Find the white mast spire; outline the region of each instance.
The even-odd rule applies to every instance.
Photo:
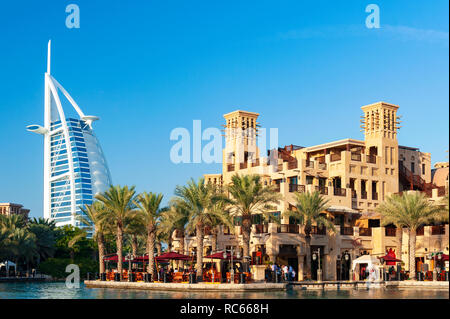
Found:
[[[47,65],[47,73],[50,74],[50,67],[51,63],[50,65],[51,59],[51,40],[49,40],[48,44],[48,48]]]

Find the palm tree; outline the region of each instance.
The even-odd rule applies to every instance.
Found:
[[[245,175],[241,176],[237,174],[231,177],[231,184],[226,187],[226,188],[231,198],[222,197],[222,200],[231,205],[233,215],[242,217],[243,252],[244,256],[250,256],[250,239],[252,224],[252,220],[251,216],[254,214],[261,214],[262,218],[267,218],[270,211],[273,211],[277,208],[273,205],[278,203],[282,196],[275,190],[275,186],[265,186],[262,184],[260,175]],[[245,263],[247,269],[248,271],[247,263]]]
[[[133,218],[126,226],[124,231],[129,237],[129,239],[131,247],[131,252],[133,256],[137,256],[141,240],[140,239],[144,236],[146,235],[146,230],[141,218]]]
[[[217,218],[223,220],[225,223],[225,213],[213,209],[214,203],[218,197],[219,193],[217,187],[210,183],[205,183],[203,178],[201,178],[196,182],[192,179],[188,182],[186,186],[177,186],[175,190],[175,197],[174,202],[176,205],[189,212],[189,221],[187,225],[187,231],[196,231],[197,250],[196,267],[198,281],[202,281],[203,248],[204,232],[205,225],[210,225],[212,218]]]
[[[102,213],[100,218],[104,220],[115,228],[118,262],[118,272],[122,279],[123,259],[123,232],[125,227],[132,218],[135,208],[134,200],[135,194],[135,187],[133,186],[129,188],[128,186],[121,187],[120,185],[115,186],[111,185],[109,189],[103,193],[95,195],[95,198],[103,203],[106,209]]]
[[[382,216],[383,223],[387,224],[391,223],[395,225],[403,225],[408,229],[409,235],[409,264],[410,278],[416,281],[415,264],[416,232],[417,228],[430,222],[442,220],[447,213],[441,206],[434,204],[427,199],[424,194],[418,192],[410,193],[405,192],[401,196],[394,194],[386,198],[386,202],[381,203],[377,210]]]
[[[143,224],[146,229],[147,233],[147,250],[149,261],[147,272],[151,275],[152,279],[154,276],[154,253],[156,233],[159,221],[160,221],[162,213],[168,209],[164,208],[160,208],[163,197],[163,194],[156,194],[151,192],[147,193],[144,192],[136,197],[138,198],[134,202],[138,208],[139,218],[141,218]]]
[[[185,254],[185,238],[186,226],[189,221],[189,212],[182,206],[176,205],[176,201],[172,201],[169,210],[165,214],[164,221],[168,221],[164,227],[169,227],[178,232],[179,236],[179,248],[181,254]]]
[[[105,235],[107,231],[108,227],[105,221],[102,217],[102,214],[104,214],[105,208],[104,204],[99,201],[94,201],[91,205],[87,205],[83,208],[81,208],[85,215],[78,215],[77,218],[81,223],[85,225],[88,231],[93,231],[93,238],[97,243],[98,248],[99,268],[99,273],[101,274],[105,273],[104,257],[105,255]]]
[[[328,201],[317,191],[311,193],[307,192],[304,193],[294,192],[294,201],[295,199],[294,209],[287,212],[288,215],[297,219],[300,225],[304,225],[303,230],[305,234],[306,248],[306,273],[311,277],[311,256],[310,258],[311,236],[312,227],[315,223],[318,226],[324,226],[333,231],[336,231],[333,223],[324,216],[323,213],[328,207],[327,205]]]
[[[37,259],[37,264],[53,256],[55,252],[55,241],[56,243],[55,234],[55,230],[56,226],[54,221],[48,222],[48,220],[41,218],[37,219],[35,218],[29,222],[27,226],[28,230],[36,236]]]

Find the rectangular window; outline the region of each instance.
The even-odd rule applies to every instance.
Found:
[[[425,167],[426,167],[425,164],[422,164],[422,174],[425,175],[425,170],[426,172]]]
[[[413,162],[411,162],[411,172],[414,173],[415,173],[415,163]]]

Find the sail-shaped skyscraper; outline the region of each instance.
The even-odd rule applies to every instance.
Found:
[[[92,123],[100,118],[96,117],[85,115],[78,105],[65,89],[50,75],[51,47],[51,40],[48,44],[47,71],[45,75],[44,126],[36,125],[28,125],[26,129],[44,136],[44,217],[55,221],[57,226],[70,225],[83,227],[75,216],[83,214],[80,208],[87,204],[91,204],[96,193],[105,191],[111,184],[111,176],[102,150],[92,127]],[[78,115],[74,117],[66,117],[61,101],[59,92],[66,98]]]

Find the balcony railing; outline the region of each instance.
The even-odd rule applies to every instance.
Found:
[[[305,185],[289,184],[289,192],[297,192],[304,193],[305,191]]]
[[[372,200],[378,200],[378,193],[372,193]]]
[[[309,160],[307,160],[306,163],[306,168],[314,168],[314,162]]]
[[[256,159],[254,163],[252,163],[252,167],[255,167],[260,165],[260,159],[258,159],[260,158]]]
[[[344,188],[334,188],[334,195],[337,196],[346,196],[346,189]]]
[[[288,162],[288,168],[289,170],[293,169],[297,169],[298,168],[298,164],[297,160],[293,161]]]
[[[435,225],[437,226],[432,226],[432,230],[431,234],[434,235],[445,235],[445,226],[443,225]]]
[[[386,227],[385,230],[385,236],[390,237],[395,237],[396,235],[396,228],[390,227]]]
[[[330,159],[331,162],[338,161],[342,160],[341,159],[341,154],[331,154]]]
[[[282,224],[278,226],[277,231],[279,233],[299,233],[299,225],[295,224]]]
[[[236,170],[235,169],[235,165],[234,164],[230,164],[227,166],[227,170],[228,172]]]
[[[258,234],[264,233],[268,233],[268,224],[258,224],[256,225],[255,226],[255,233]]]
[[[243,163],[240,163],[240,169],[246,169],[247,167],[247,162]]]
[[[354,161],[361,161],[361,154],[357,153],[351,153],[351,160]]]
[[[277,166],[277,170],[278,172],[283,171],[283,164],[278,164]]]
[[[367,199],[367,192],[365,191],[361,191],[361,199]]]
[[[274,192],[281,192],[281,189],[280,184],[275,184],[274,190],[276,191]]]
[[[362,236],[372,236],[372,228],[359,228],[359,235]]]
[[[424,227],[422,226],[418,228],[417,228],[416,232],[416,236],[424,236]]]
[[[311,234],[316,235],[326,235],[326,227],[322,226],[318,227],[320,226],[311,226]]]
[[[328,187],[324,186],[315,186],[314,189],[315,187],[315,191],[317,191],[322,195],[328,195]]]
[[[367,155],[366,158],[366,162],[369,163],[376,164],[376,156],[374,155]]]
[[[325,163],[318,163],[318,169],[322,170],[326,170],[327,168],[327,164]]]
[[[341,227],[340,232],[341,235],[346,235],[353,236],[354,232],[354,231],[353,227]]]

